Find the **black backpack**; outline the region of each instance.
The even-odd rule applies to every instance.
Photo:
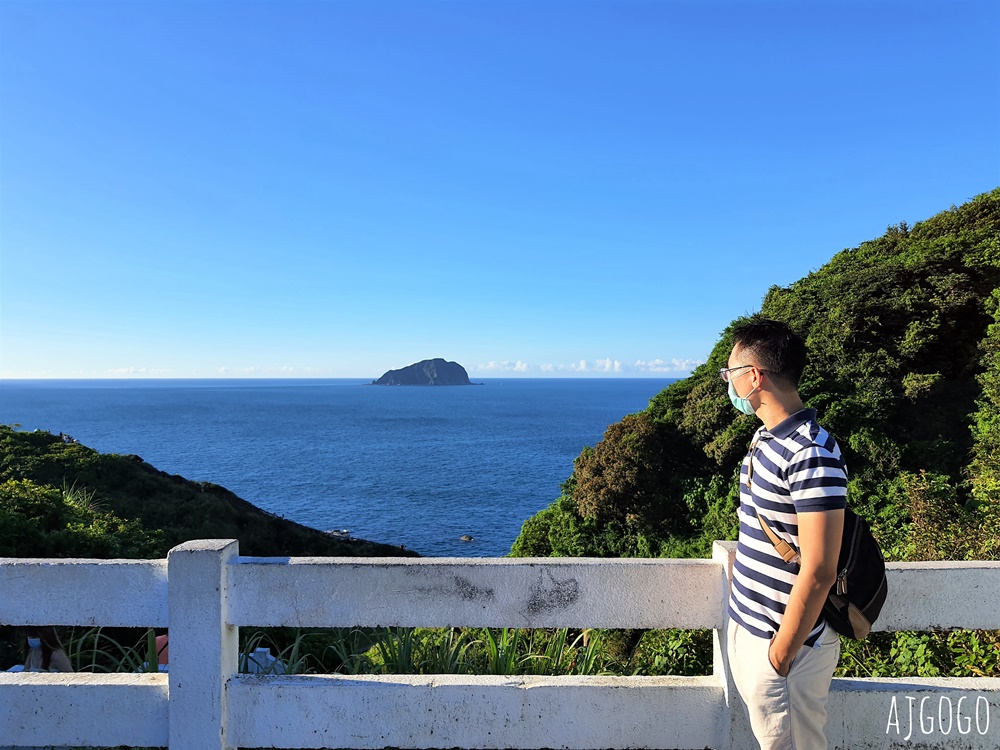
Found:
[[[866,521],[845,507],[844,530],[838,562],[838,576],[825,601],[822,615],[834,630],[846,637],[859,640],[867,637],[886,600],[888,589],[883,554]],[[798,552],[789,544],[776,535],[762,516],[758,515],[761,527],[777,551],[788,564],[797,560]]]

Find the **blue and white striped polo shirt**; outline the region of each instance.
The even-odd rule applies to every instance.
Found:
[[[797,513],[834,510],[846,508],[847,470],[836,441],[817,423],[815,409],[803,409],[789,417],[769,431],[762,427],[756,433],[740,473],[739,537],[733,572],[729,609],[730,616],[756,636],[768,639],[776,632],[781,622],[790,591],[798,573],[798,564],[785,564],[762,529],[756,513],[762,514],[777,535],[799,550]],[[821,619],[805,642],[812,646],[822,632],[825,623]]]

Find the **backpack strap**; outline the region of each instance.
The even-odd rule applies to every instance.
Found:
[[[798,561],[799,555],[798,551],[787,542],[780,538],[770,527],[762,516],[761,516],[754,507],[754,512],[757,517],[762,529],[775,549],[782,558],[784,562],[790,564]],[[751,444],[749,452],[749,461],[747,475],[747,490],[752,494],[753,458],[759,439],[757,439]]]
[[[799,555],[798,551],[787,542],[779,537],[770,527],[764,518],[755,508],[754,511],[762,529],[775,549],[782,558],[784,562],[790,564],[798,561]]]

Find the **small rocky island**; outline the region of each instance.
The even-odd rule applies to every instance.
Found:
[[[472,385],[464,367],[455,362],[449,362],[439,358],[421,361],[400,369],[388,371],[377,380],[372,381],[372,385],[414,385],[431,386],[454,385]]]

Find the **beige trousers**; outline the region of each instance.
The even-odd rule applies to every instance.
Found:
[[[824,732],[827,719],[827,705],[831,678],[839,660],[840,642],[838,634],[828,626],[817,642],[818,647],[803,647],[793,660],[788,676],[782,677],[774,670],[768,657],[770,641],[753,635],[731,619],[727,634],[727,647],[730,667],[738,691],[746,709],[754,735],[762,750],[826,750],[827,742]]]

